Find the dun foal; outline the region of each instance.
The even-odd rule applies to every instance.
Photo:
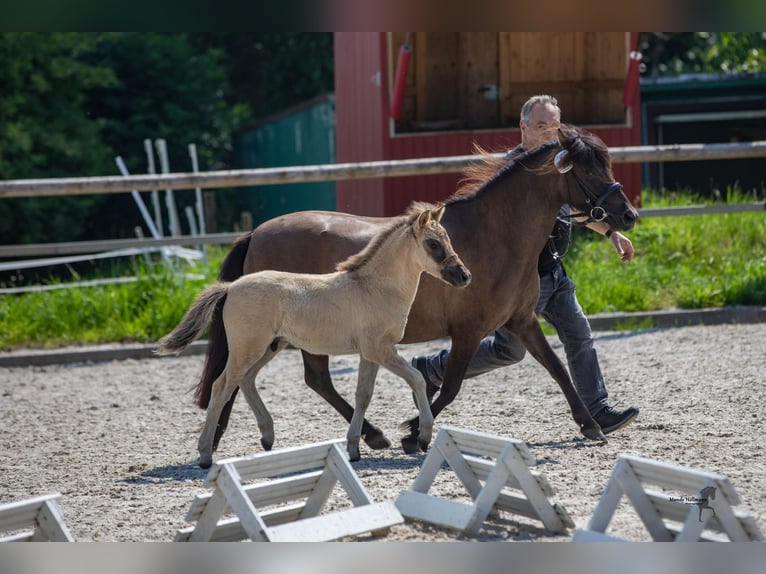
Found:
[[[359,444],[365,412],[371,399],[378,367],[383,366],[406,381],[414,393],[420,421],[419,446],[425,451],[432,438],[433,419],[422,375],[398,354],[395,345],[402,339],[411,306],[423,271],[455,287],[466,287],[472,276],[453,249],[448,234],[439,222],[445,207],[415,202],[408,212],[376,235],[363,250],[338,265],[334,273],[315,275],[280,272],[267,270],[243,276],[233,282],[218,282],[201,293],[177,327],[159,341],[157,353],[163,355],[181,352],[203,332],[220,302],[229,350],[228,362],[223,372],[214,382],[205,425],[198,444],[200,466],[207,469],[212,463],[215,432],[222,410],[236,388],[240,387],[256,417],[264,450],[271,450],[274,441],[273,420],[256,390],[255,375],[289,343],[312,354],[329,355],[359,353],[360,360],[354,412],[347,435],[350,460],[360,459]]]

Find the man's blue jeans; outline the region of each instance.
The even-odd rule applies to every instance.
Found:
[[[606,405],[608,395],[600,368],[589,322],[576,298],[575,285],[567,275],[563,266],[560,262],[552,271],[540,276],[540,295],[535,312],[554,327],[564,347],[571,377],[586,407],[594,414]],[[524,358],[526,350],[519,340],[504,327],[500,327],[494,334],[483,339],[476,354],[469,364],[465,378],[471,378],[504,366],[515,364]],[[442,383],[449,350],[427,357],[426,372],[430,381]]]

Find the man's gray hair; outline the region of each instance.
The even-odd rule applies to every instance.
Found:
[[[529,121],[533,107],[538,104],[543,105],[550,105],[556,109],[560,117],[561,113],[556,97],[546,94],[532,96],[524,103],[521,109],[521,115],[520,119],[526,123]]]

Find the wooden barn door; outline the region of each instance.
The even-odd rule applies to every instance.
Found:
[[[417,131],[494,128],[498,126],[500,116],[499,93],[498,35],[494,32],[461,32],[431,33],[417,32],[410,35],[412,54],[404,103],[402,128]],[[406,39],[405,33],[393,33],[391,46],[394,63],[399,49]]]
[[[504,125],[518,124],[520,107],[532,95],[543,93],[555,95],[562,110],[562,120],[580,125],[625,123],[626,119],[622,102],[627,58],[627,34],[623,32],[606,33],[602,32],[523,33],[501,32],[499,44],[501,100],[501,118]]]
[[[622,101],[627,61],[628,34],[624,32],[605,33],[601,32],[448,32],[444,33],[417,32],[409,34],[409,42],[412,50],[402,114],[396,125],[397,132],[493,129],[518,127],[520,107],[530,96],[542,93],[555,95],[562,109],[564,121],[582,125],[603,125],[625,124],[626,116]],[[406,33],[391,33],[390,61],[396,63],[399,49],[406,39]]]

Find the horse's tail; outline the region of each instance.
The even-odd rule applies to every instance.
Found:
[[[206,289],[199,295],[180,322],[172,331],[160,339],[156,352],[160,355],[177,354],[185,349],[202,334],[216,310],[221,308],[228,292],[229,283],[219,282]]]
[[[206,359],[200,379],[196,387],[194,398],[199,407],[204,409],[208,407],[212,391],[212,384],[223,372],[227,362],[229,353],[228,344],[220,310],[224,304],[222,300],[211,321],[208,333],[208,343],[206,351]],[[218,277],[220,281],[230,282],[235,280],[244,274],[244,263],[253,232],[249,231],[237,238],[222,264]],[[217,428],[214,449],[227,425],[229,416],[238,390],[238,386],[224,408]]]
[[[230,251],[225,258],[222,264],[219,276],[219,281],[233,281],[243,275],[245,258],[248,250],[253,231],[250,231],[235,240]]]
[[[209,325],[206,358],[201,376],[195,390],[194,400],[201,409],[207,409],[211,396],[213,383],[224,371],[229,355],[228,343],[222,317],[221,309],[225,300],[221,299]],[[224,429],[228,422],[228,414],[231,409],[231,404],[238,388],[227,403],[227,407],[221,417],[227,418],[223,423]]]

